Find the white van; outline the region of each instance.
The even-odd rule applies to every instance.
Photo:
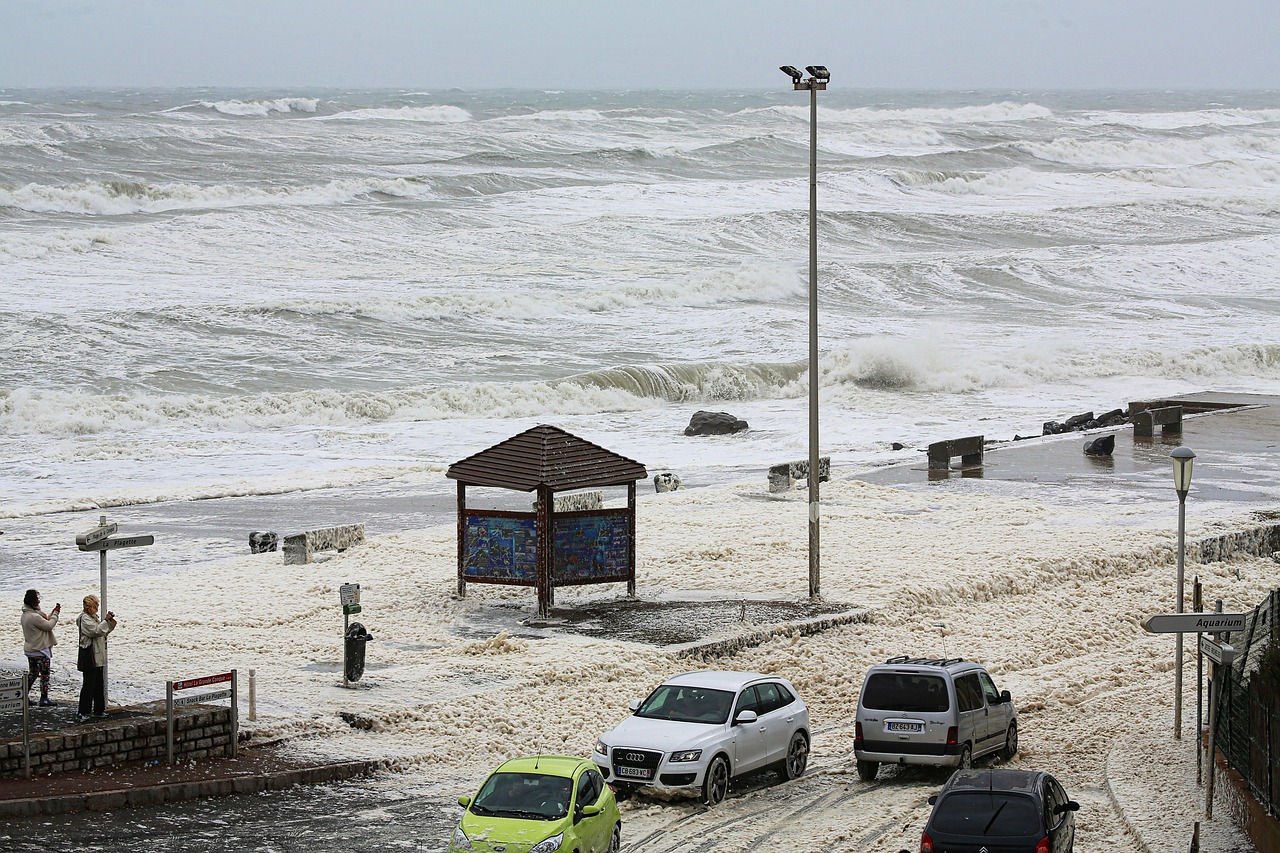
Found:
[[[855,756],[859,777],[869,782],[875,778],[881,763],[916,764],[969,768],[974,760],[994,752],[1011,759],[1018,750],[1016,709],[1007,690],[999,690],[983,666],[960,659],[931,659],[900,656],[870,668],[865,676],[856,711]]]

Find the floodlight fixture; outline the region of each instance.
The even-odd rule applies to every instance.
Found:
[[[796,67],[787,65],[788,66],[781,66],[780,70],[792,77],[794,83],[799,83],[804,75]]]
[[[817,65],[813,66],[807,66],[806,70],[814,79],[825,81],[830,79],[830,74],[825,66]]]

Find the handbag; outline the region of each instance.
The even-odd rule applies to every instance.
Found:
[[[80,645],[78,649],[77,668],[80,672],[85,672],[96,668],[96,661],[94,655],[92,638],[91,638],[88,646]],[[79,630],[79,642],[82,643],[86,638],[83,629],[83,625],[81,618],[77,618],[77,626]]]

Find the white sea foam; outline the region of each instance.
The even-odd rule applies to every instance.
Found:
[[[468,110],[448,105],[434,105],[430,106],[408,106],[396,108],[370,108],[347,110],[329,115],[316,117],[316,121],[395,121],[451,124],[470,121],[472,117]]]
[[[1226,136],[1207,139],[1181,140],[1085,140],[1058,138],[1044,143],[1030,142],[1018,143],[1016,147],[1042,159],[1082,166],[1168,166],[1195,165],[1227,160],[1265,158],[1273,161],[1280,156],[1280,139],[1245,136]]]
[[[315,113],[319,104],[319,99],[296,97],[254,100],[243,100],[203,101],[198,105],[225,115],[240,116],[266,116],[273,113],[285,114],[293,112],[310,114]]]
[[[0,341],[0,470],[6,496],[67,506],[87,497],[213,495],[246,470],[303,483],[338,462],[354,470],[462,456],[536,422],[556,422],[608,446],[640,446],[646,459],[720,470],[802,454],[807,384],[808,105],[790,93],[607,94],[454,91],[408,105],[403,93],[366,92],[253,99],[236,92],[105,93],[5,112],[5,181],[0,190]],[[818,266],[824,435],[845,464],[881,458],[886,442],[949,433],[1007,413],[1022,424],[1155,394],[1210,388],[1270,393],[1280,390],[1276,369],[1280,193],[1280,106],[1257,92],[1211,102],[1190,93],[1020,98],[931,93],[887,95],[868,107],[865,94],[832,89],[819,100]],[[752,422],[747,434],[694,444],[674,441],[697,408],[723,408]],[[379,440],[328,440],[341,433],[377,434]],[[4,460],[39,462],[38,476]]]
[[[112,181],[59,186],[28,184],[11,190],[0,186],[0,208],[7,207],[34,213],[63,213],[110,216],[183,210],[221,209],[265,205],[330,205],[344,203],[374,192],[403,197],[428,197],[432,191],[421,182],[407,178],[366,178],[337,180],[318,186],[280,187],[255,187],[240,185],[142,184]]]
[[[838,108],[819,105],[819,124],[861,124],[883,122],[907,122],[928,125],[960,125],[1026,121],[1053,117],[1053,110],[1033,103],[1000,102],[984,105],[947,108],[920,108],[898,109],[886,107]],[[808,122],[810,112],[809,107],[787,105],[743,110],[747,113],[760,111],[777,113]]]

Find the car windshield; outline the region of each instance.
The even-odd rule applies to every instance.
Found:
[[[871,675],[864,688],[861,698],[862,707],[875,710],[940,713],[949,709],[949,699],[944,679],[936,675],[896,672],[878,672]]]
[[[659,687],[644,701],[636,712],[636,716],[655,719],[697,723],[722,724],[726,722],[734,699],[734,692],[691,686],[664,685]]]
[[[937,832],[975,837],[1036,835],[1041,831],[1038,810],[1030,797],[1000,792],[956,792],[940,800],[931,816],[931,825]]]
[[[540,820],[555,820],[567,816],[571,795],[572,780],[565,777],[523,772],[500,772],[492,774],[482,787],[471,805],[472,812],[481,815],[512,817]]]

